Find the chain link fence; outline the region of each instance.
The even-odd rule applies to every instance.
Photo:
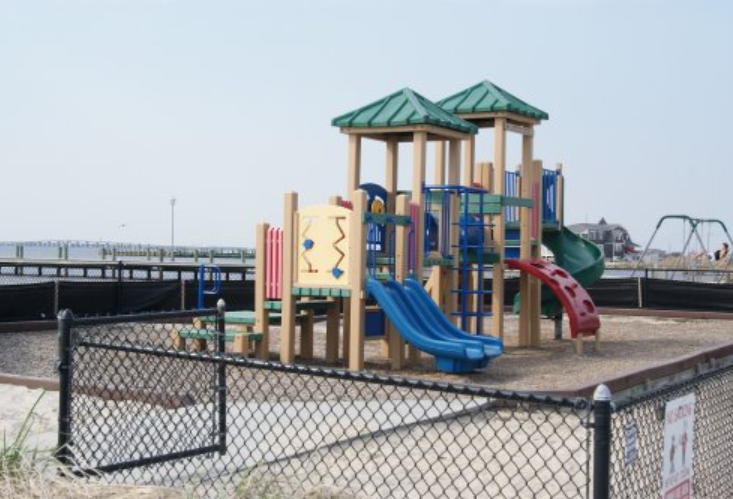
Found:
[[[62,313],[59,323],[60,395],[58,460],[87,480],[169,486],[186,489],[195,497],[301,497],[318,491],[342,497],[546,497],[644,498],[662,496],[665,456],[665,410],[669,402],[689,394],[696,395],[692,492],[695,498],[725,498],[733,488],[733,455],[728,448],[733,428],[733,364],[710,365],[708,371],[692,373],[688,379],[614,404],[600,395],[595,401],[496,391],[478,387],[257,361],[231,351],[238,332],[227,329],[222,309],[75,320],[70,312]]]
[[[186,488],[196,497],[296,497],[328,487],[348,497],[588,497],[591,405],[586,399],[566,399],[491,391],[484,388],[262,362],[228,352],[237,333],[228,330],[215,309],[196,313],[174,313],[122,318],[72,320],[69,314],[61,322],[61,418],[59,459],[80,474],[117,483],[154,484]],[[203,323],[193,318],[209,315]]]
[[[614,438],[611,453],[611,479],[610,488],[612,497],[663,497],[663,467],[665,463],[665,424],[667,403],[689,394],[695,394],[694,439],[692,497],[713,499],[730,497],[733,490],[733,454],[730,449],[733,436],[733,365],[698,375],[691,379],[647,394],[625,402],[616,407],[612,419],[612,431]],[[635,443],[632,450],[626,437],[631,434]]]

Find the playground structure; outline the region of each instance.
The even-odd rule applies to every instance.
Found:
[[[683,269],[695,260],[688,257],[688,251],[696,241],[699,249],[694,253],[702,256],[702,259],[711,270],[717,270],[713,260],[707,256],[713,254],[705,241],[703,231],[706,226],[709,232],[712,227],[717,226],[721,229],[730,247],[733,248],[733,240],[725,224],[720,219],[695,218],[682,214],[663,215],[659,220],[632,273],[632,277],[636,277],[636,272],[641,268],[654,240],[665,223],[678,220],[682,222],[683,246],[678,258],[672,267],[676,269]],[[723,271],[727,271],[731,264],[732,258],[727,254]],[[718,276],[720,280],[722,274]],[[670,278],[674,276],[673,272]]]
[[[364,341],[381,340],[383,354],[395,370],[419,358],[421,350],[435,356],[437,368],[447,372],[467,372],[483,367],[502,352],[504,335],[504,276],[507,269],[520,270],[520,291],[514,303],[519,313],[519,347],[539,346],[541,314],[558,319],[567,312],[572,336],[580,353],[584,336],[595,335],[597,348],[600,323],[594,305],[582,286],[592,283],[603,273],[603,257],[599,249],[563,227],[563,167],[547,171],[533,153],[534,128],[549,116],[486,80],[435,103],[407,88],[332,120],[348,140],[348,166],[345,196],[333,196],[328,204],[299,208],[297,193],[285,193],[283,227],[257,226],[255,312],[250,325],[262,336],[256,353],[263,358],[269,351],[269,326],[280,321],[280,360],[288,364],[295,360],[295,325],[301,323],[299,354],[304,360],[313,357],[313,312],[326,312],[326,362],[335,362],[339,356],[339,323],[343,309],[343,357],[349,369],[360,370],[364,368]],[[386,145],[385,186],[361,183],[361,147],[364,139],[382,142]],[[406,142],[413,144],[412,190],[400,191],[397,186],[399,145]],[[474,154],[478,131],[493,128],[494,161],[476,163]],[[506,171],[507,133],[518,133],[522,139],[522,162],[516,171]],[[435,143],[434,181],[426,182],[427,142]],[[541,244],[545,244],[554,252],[556,265],[540,259]]]

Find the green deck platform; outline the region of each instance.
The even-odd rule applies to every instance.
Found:
[[[178,336],[183,339],[194,340],[203,340],[212,341],[217,339],[216,331],[208,329],[191,329],[189,330],[183,330],[178,332]],[[235,337],[238,335],[244,335],[251,341],[262,341],[262,333],[252,332],[246,332],[234,330],[225,330],[225,341],[229,343],[234,341]]]

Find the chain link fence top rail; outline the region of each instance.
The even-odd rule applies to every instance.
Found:
[[[221,497],[301,496],[320,487],[334,487],[356,497],[588,497],[590,457],[589,402],[583,399],[561,399],[491,391],[480,388],[262,362],[216,352],[216,329],[214,321],[192,327],[192,313],[128,319],[80,320],[70,327],[70,374],[69,441],[64,458],[77,471],[103,470],[102,479],[114,482],[185,487],[196,496]],[[172,349],[170,337],[175,335],[210,339],[189,341],[185,350]]]
[[[733,365],[700,375],[689,381],[677,384],[619,404],[612,417],[612,431],[614,436],[611,453],[611,497],[622,498],[662,497],[662,467],[664,462],[665,410],[668,402],[691,393],[695,393],[695,413],[692,496],[696,498],[720,499],[730,497],[733,493],[733,453],[730,446],[733,441]],[[636,432],[637,452],[636,459],[627,463],[625,434],[628,430]]]

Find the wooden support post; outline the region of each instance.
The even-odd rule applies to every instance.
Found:
[[[249,353],[250,347],[250,342],[246,334],[235,334],[232,347],[232,352],[246,357]]]
[[[398,172],[399,150],[399,142],[392,140],[386,143],[386,165],[385,169],[386,177],[385,188],[387,192],[387,200],[386,200],[389,213],[395,213],[395,198],[398,187]]]
[[[584,339],[584,338],[583,334],[577,334],[576,338],[575,339],[575,351],[576,355],[581,356],[583,355],[584,343],[583,345]]]
[[[505,246],[506,230],[504,209],[500,214],[494,217],[493,238],[494,251],[498,254],[499,261],[493,265],[492,288],[492,320],[491,331],[494,336],[504,339],[504,317],[505,285],[504,280],[505,266],[504,262],[505,256]],[[496,118],[494,126],[494,140],[493,187],[492,194],[505,196],[506,172],[506,139],[505,118]]]
[[[304,317],[302,319],[300,329],[301,333],[300,340],[300,355],[302,359],[313,359],[314,315],[314,310],[307,310]]]
[[[409,249],[409,243],[408,230],[406,226],[397,226],[395,238],[395,279],[402,284],[407,276],[408,269]],[[388,337],[388,353],[392,369],[402,369],[405,362],[405,342],[401,335],[390,321],[387,321]],[[401,195],[396,198],[396,213],[400,215],[409,215],[409,200],[406,195]]]
[[[295,359],[295,323],[296,305],[292,290],[294,279],[294,265],[296,237],[295,232],[295,218],[298,207],[298,196],[295,192],[285,193],[284,202],[283,247],[282,307],[281,314],[281,335],[280,339],[281,363],[292,363]]]
[[[255,330],[262,333],[262,341],[257,343],[256,356],[259,359],[266,360],[269,356],[269,311],[264,306],[267,299],[266,294],[266,259],[267,251],[266,247],[267,235],[269,228],[269,224],[263,223],[257,226],[256,230],[255,295]]]
[[[425,211],[424,195],[422,191],[426,173],[426,162],[427,132],[420,131],[413,133],[413,171],[412,202],[418,205],[418,213],[421,215],[414,221],[415,233],[415,276],[418,282],[422,282],[423,274],[424,250],[424,240],[425,232],[423,215]],[[420,357],[420,352],[411,344],[408,348],[408,357],[410,363],[416,363]]]
[[[534,191],[533,192],[535,207],[533,214],[535,218],[534,222],[537,232],[533,239],[533,243],[531,247],[531,257],[535,259],[541,259],[543,210],[542,184],[543,166],[541,161],[532,161]],[[541,318],[541,283],[539,279],[531,278],[530,281],[531,307],[530,321],[531,341],[531,347],[537,347],[540,345]]]
[[[444,292],[446,285],[446,279],[449,272],[442,266],[434,266],[431,271],[430,279],[432,283],[430,294],[433,299],[440,309],[445,313],[446,305],[446,296]],[[435,143],[434,185],[444,185],[446,182],[446,141],[439,141]],[[441,216],[437,217],[438,229],[438,234],[444,234],[444,231],[450,231],[451,227],[443,227],[443,220]]]
[[[343,345],[342,348],[343,352],[342,354],[345,366],[349,366],[350,350],[351,326],[351,302],[349,297],[340,299],[343,311],[343,324],[342,341]]]
[[[531,345],[531,330],[532,296],[530,289],[530,275],[523,271],[520,277],[520,298],[521,304],[519,322],[519,347],[527,347]],[[532,198],[532,190],[534,184],[532,162],[532,136],[524,135],[522,139],[522,164],[521,169],[522,175],[521,190],[523,198]],[[534,208],[525,208],[520,210],[520,259],[525,260],[531,258],[532,220]]]
[[[386,177],[385,190],[387,191],[386,212],[391,213],[396,213],[395,198],[398,186],[398,170],[399,148],[399,142],[395,140],[391,140],[386,143]],[[381,341],[381,349],[383,358],[389,356],[388,328],[385,328],[385,334]],[[386,237],[389,237],[389,227],[385,227]]]
[[[474,270],[469,273],[468,283],[463,284],[473,292],[467,295],[462,295],[462,298],[467,301],[467,310],[472,313],[479,315],[483,308],[482,301],[482,296],[479,292],[483,287],[478,271]],[[467,187],[473,187],[475,179],[475,136],[471,135],[468,139],[464,140],[464,170],[463,185]],[[471,316],[467,322],[468,332],[477,333],[478,329],[478,316]],[[476,251],[482,251],[481,248]]]
[[[328,307],[326,314],[326,362],[330,363],[334,363],[338,360],[339,350],[339,326],[340,316],[338,303],[332,297],[328,300],[335,302]]]
[[[419,206],[419,213],[423,214],[425,209],[423,192],[422,191],[425,180],[426,166],[426,156],[427,132],[414,132],[413,145],[414,149],[413,164],[412,202]],[[421,281],[424,257],[424,221],[422,215],[415,223],[415,240],[416,250],[415,273],[418,280]]]
[[[357,190],[360,184],[361,164],[361,136],[355,135],[349,135],[348,167],[347,188],[346,193],[347,199],[354,201],[351,198],[353,192]]]
[[[467,139],[463,141],[464,148],[463,161],[464,165],[463,170],[463,185],[468,186],[472,186],[474,178],[475,150],[475,135],[470,135]]]
[[[174,330],[170,333],[170,337],[173,349],[180,350],[186,350],[186,339],[180,336],[180,330]]]
[[[439,185],[445,184],[446,150],[446,145],[445,141],[436,141],[435,144],[435,154],[434,177],[434,184]]]
[[[351,225],[349,250],[350,256],[351,288],[350,305],[351,303],[349,354],[348,366],[350,370],[364,370],[364,343],[365,309],[366,253],[366,228],[362,219],[363,214],[366,210],[367,202],[366,192],[358,190],[350,194],[354,204],[351,219]]]

